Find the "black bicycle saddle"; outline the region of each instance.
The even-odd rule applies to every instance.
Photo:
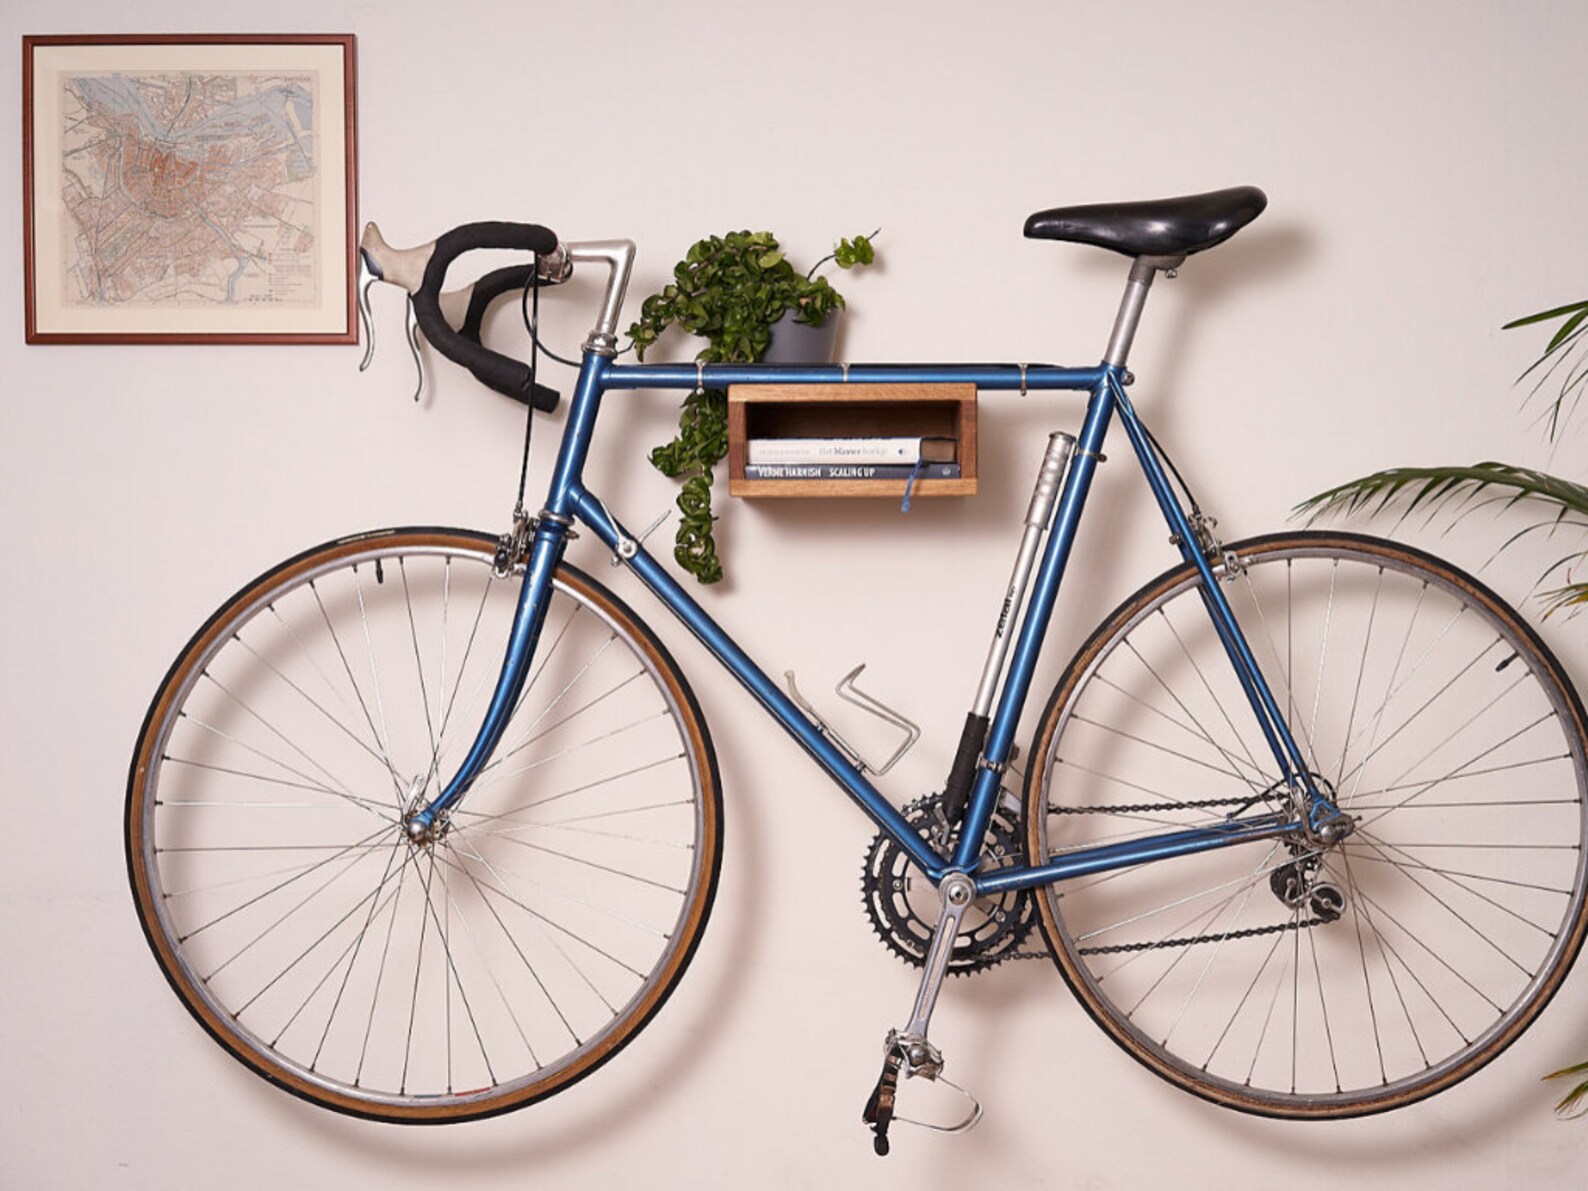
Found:
[[[1202,194],[1160,200],[1099,204],[1054,208],[1031,215],[1025,223],[1024,233],[1027,238],[1076,242],[1109,249],[1134,257],[1166,257],[1187,256],[1221,244],[1258,216],[1267,204],[1266,194],[1256,187],[1242,186]]]

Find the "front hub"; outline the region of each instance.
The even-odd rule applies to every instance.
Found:
[[[411,782],[407,794],[407,808],[402,821],[402,829],[410,843],[417,848],[430,848],[444,838],[449,829],[450,815],[434,813],[428,806],[425,796],[426,779],[422,774]]]

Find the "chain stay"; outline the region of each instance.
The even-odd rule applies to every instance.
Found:
[[[1322,916],[1263,926],[1224,932],[1136,943],[1076,948],[1079,955],[1102,955],[1136,953],[1144,951],[1242,939],[1268,934],[1297,931],[1325,924],[1330,921]],[[1114,804],[1095,806],[1064,806],[1050,803],[1048,812],[1054,814],[1140,814],[1179,810],[1233,807],[1244,809],[1261,800],[1262,796],[1256,797],[1198,800],[1144,804]],[[1025,952],[1011,958],[1032,958],[1044,953]]]

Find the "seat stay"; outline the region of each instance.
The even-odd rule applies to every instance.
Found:
[[[1339,817],[1340,812],[1319,790],[1304,756],[1214,574],[1212,562],[1204,552],[1196,532],[1175,493],[1152,444],[1122,388],[1116,386],[1114,396],[1120,420],[1135,451],[1143,473],[1184,560],[1198,570],[1202,600],[1282,778],[1312,826]]]

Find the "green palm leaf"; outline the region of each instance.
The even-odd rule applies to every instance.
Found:
[[[1588,1112],[1588,1079],[1584,1079],[1569,1090],[1566,1095],[1555,1105],[1556,1111],[1564,1116],[1571,1117],[1581,1116]],[[1588,1062],[1583,1062],[1549,1074],[1544,1079],[1568,1078],[1588,1075]]]
[[[1504,508],[1523,502],[1542,504],[1551,514],[1513,534],[1506,545],[1535,532],[1572,528],[1588,531],[1588,487],[1546,472],[1495,462],[1483,462],[1468,466],[1405,467],[1382,470],[1333,487],[1302,502],[1295,510],[1314,519],[1327,514],[1374,515],[1399,507],[1403,517],[1421,509],[1431,516],[1446,513],[1461,517],[1497,502]],[[1570,582],[1545,594],[1547,614],[1588,604],[1588,582]],[[1543,575],[1570,574],[1588,555],[1587,547],[1575,550],[1550,566]]]
[[[1534,393],[1564,368],[1564,375],[1559,377],[1560,389],[1550,406],[1547,417],[1549,438],[1554,438],[1566,416],[1581,398],[1588,381],[1588,351],[1579,351],[1588,341],[1583,338],[1588,332],[1588,299],[1532,314],[1505,324],[1502,329],[1512,329],[1557,320],[1561,322],[1543,353],[1518,379],[1523,379],[1543,368],[1533,388]]]
[[[1456,501],[1464,502],[1484,492],[1501,495],[1509,505],[1522,501],[1540,501],[1555,507],[1562,518],[1576,513],[1588,518],[1588,487],[1542,471],[1495,462],[1483,462],[1468,466],[1409,467],[1386,469],[1339,485],[1304,501],[1296,510],[1314,517],[1327,512],[1375,513],[1404,500],[1407,513],[1421,507],[1434,511]]]

